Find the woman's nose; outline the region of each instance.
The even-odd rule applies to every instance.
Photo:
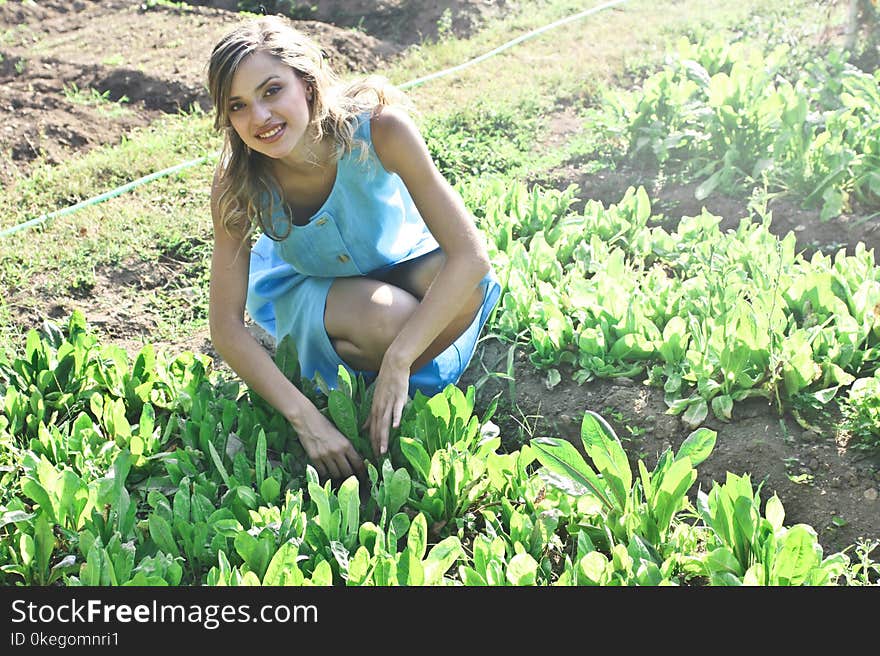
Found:
[[[255,123],[260,124],[265,123],[270,118],[271,114],[268,107],[261,103],[257,102],[252,105],[252,117]]]

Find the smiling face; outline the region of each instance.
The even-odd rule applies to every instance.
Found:
[[[231,126],[245,144],[253,150],[275,159],[306,152],[308,148],[305,138],[309,130],[310,120],[309,98],[311,91],[293,69],[274,56],[264,51],[257,51],[247,56],[241,63],[232,78],[229,97],[226,109]]]

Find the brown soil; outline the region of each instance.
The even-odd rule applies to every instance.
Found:
[[[154,6],[134,0],[23,3],[11,0],[0,6],[0,108],[6,110],[0,136],[0,184],[11,184],[25,175],[40,155],[53,163],[103,144],[115,143],[133,127],[148,124],[160,114],[208,104],[203,82],[205,56],[218,36],[240,18],[225,0],[200,3],[208,6]],[[818,432],[808,431],[758,400],[736,406],[732,422],[706,421],[719,434],[715,451],[700,467],[700,484],[705,490],[713,480],[723,481],[726,472],[749,473],[755,483],[764,481],[763,498],[777,492],[787,511],[786,524],[802,522],[814,526],[826,551],[844,549],[860,538],[880,539],[877,463],[847,449],[846,435],[830,422]],[[518,436],[561,435],[578,443],[580,419],[585,409],[595,410],[611,421],[634,460],[641,458],[651,467],[664,447],[676,448],[692,429],[668,413],[660,391],[633,380],[598,380],[578,386],[563,371],[563,381],[551,390],[520,348],[514,356],[515,391],[511,399],[509,381],[490,377],[478,390],[481,407],[498,393],[505,410],[495,417],[511,447]],[[511,3],[462,0],[428,3],[418,0],[332,2],[318,0],[315,13],[300,26],[315,35],[340,70],[367,72],[421,38],[436,38],[443,11],[449,7],[453,32],[466,34],[490,14],[504,11]],[[222,369],[204,326],[184,342],[157,341],[154,332],[161,321],[144,299],[157,290],[186,296],[185,271],[189,263],[169,257],[160,263],[163,271],[136,261],[96,273],[94,284],[81,292],[89,301],[88,319],[106,339],[133,351],[146,341],[169,351],[191,350],[212,355]],[[587,162],[571,162],[531,182],[562,188],[578,183],[581,203],[591,198],[615,204],[628,186],[643,184],[671,224],[682,216],[698,213],[703,205],[732,228],[749,212],[745,199],[713,197],[700,204],[693,197],[693,187],[663,183],[645,172],[622,170],[587,173]],[[782,198],[772,201],[773,230],[782,235],[793,229],[803,250],[833,251],[862,241],[873,248],[879,239],[873,224],[857,214],[820,223],[816,212],[802,210]],[[486,339],[461,383],[474,384],[487,374],[506,373],[509,346]],[[23,325],[37,325],[43,317],[64,318],[81,298],[34,299],[16,310]],[[110,117],[97,106],[74,102],[63,90],[74,85],[116,99],[127,96],[126,113]],[[551,118],[547,147],[557,147],[581,127],[570,109]]]
[[[99,145],[115,143],[135,126],[147,125],[162,113],[175,113],[195,105],[207,110],[211,107],[204,80],[207,57],[216,40],[242,18],[237,12],[205,7],[159,5],[146,9],[148,4],[132,0],[80,1],[72,3],[25,3],[10,1],[0,6],[0,107],[5,110],[4,125],[0,133],[0,183],[9,184],[25,174],[40,155],[51,164]],[[401,45],[382,38],[313,21],[301,21],[297,25],[321,44],[335,68],[342,72],[369,72],[401,51]],[[109,112],[106,103],[86,104],[71,92],[76,89],[115,101],[125,98],[123,113]]]

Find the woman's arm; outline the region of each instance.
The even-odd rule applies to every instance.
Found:
[[[219,174],[215,174],[212,190],[211,206],[214,229],[214,247],[212,256],[210,280],[209,321],[212,342],[218,353],[248,386],[284,415],[296,431],[305,450],[320,475],[338,478],[365,471],[363,463],[350,443],[282,373],[268,354],[245,327],[244,316],[249,270],[250,252],[246,236],[241,233],[228,231],[223,224],[218,202],[221,191]]]
[[[410,367],[461,310],[479,283],[490,270],[489,257],[483,240],[461,198],[443,177],[434,164],[423,139],[414,123],[404,111],[391,107],[384,107],[372,118],[371,127],[373,145],[385,169],[400,175],[423,219],[445,255],[445,262],[417,308],[387,350],[380,370],[369,425],[374,448],[382,454],[386,449],[390,424],[397,428],[407,396]]]

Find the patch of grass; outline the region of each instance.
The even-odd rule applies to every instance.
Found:
[[[209,164],[186,170],[137,189],[125,196],[89,207],[51,223],[41,230],[17,233],[5,239],[0,267],[0,287],[7,291],[5,301],[9,303],[26,303],[31,299],[38,299],[41,305],[48,306],[57,299],[72,297],[87,306],[91,290],[95,283],[95,271],[100,267],[111,269],[134,258],[146,262],[158,262],[168,251],[167,244],[194,242],[200,244],[198,251],[189,256],[193,260],[180,266],[182,280],[170,280],[168,293],[157,293],[152,302],[157,312],[179,331],[190,332],[193,328],[188,318],[204,322],[206,317],[208,261],[210,256],[206,245],[212,238],[208,196],[212,168]],[[20,339],[20,333],[4,323],[11,318],[11,312],[0,312],[0,340]],[[172,290],[186,287],[194,288],[190,298]]]
[[[74,83],[71,84],[64,87],[64,94],[66,99],[75,104],[96,107],[100,113],[108,117],[118,117],[130,112],[130,110],[122,106],[129,101],[127,96],[123,96],[115,102],[109,98],[109,90],[101,92],[93,88],[81,89]]]
[[[125,57],[121,54],[114,54],[114,55],[107,57],[101,62],[103,66],[114,67],[118,67],[125,63]]]
[[[497,109],[486,103],[479,103],[475,107],[443,116],[433,116],[426,121],[424,133],[432,157],[440,170],[450,183],[454,184],[464,179],[497,174],[506,174],[521,168],[528,157],[528,153],[535,139],[537,120],[526,108]]]
[[[37,162],[28,177],[22,177],[0,193],[0,229],[5,228],[90,198],[146,175],[191,159],[216,153],[221,146],[221,138],[212,131],[211,118],[195,108],[190,114],[162,117],[149,128],[135,130],[118,144],[95,149],[86,154],[57,165]],[[157,183],[152,183],[149,188],[156,188]]]
[[[846,398],[842,400],[841,409],[845,419],[844,426],[851,434],[850,447],[864,451],[876,453],[880,453],[880,377],[879,376],[857,379],[852,386]]]

